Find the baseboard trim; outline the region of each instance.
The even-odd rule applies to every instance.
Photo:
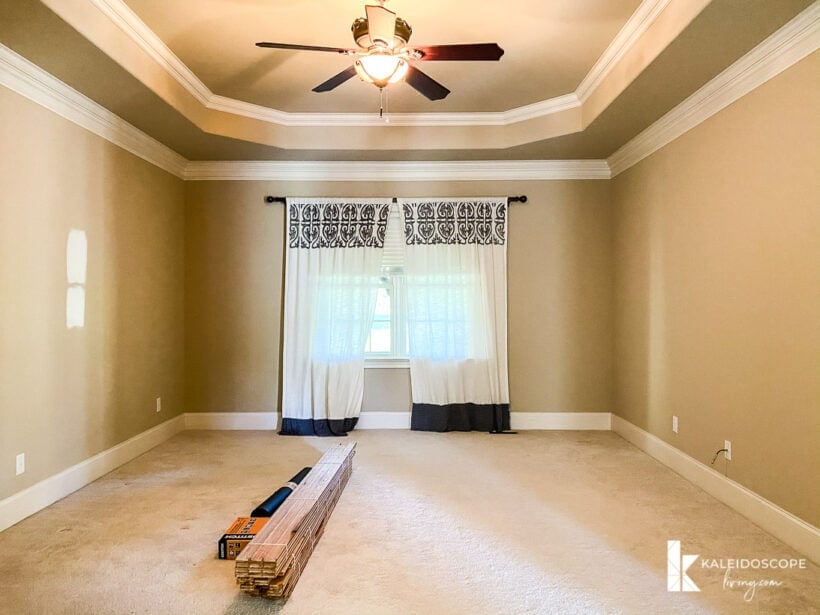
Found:
[[[518,430],[611,430],[611,413],[606,412],[511,412],[511,429]]]
[[[190,430],[275,430],[278,426],[279,412],[239,412],[191,413],[185,413],[185,429]]]
[[[736,482],[717,472],[666,442],[620,417],[607,412],[580,413],[550,412],[531,413],[514,411],[511,415],[511,428],[521,430],[611,430],[680,475],[741,514],[777,538],[808,557],[816,563],[820,563],[820,530]],[[93,456],[0,501],[0,532],[83,487],[185,430],[272,430],[277,429],[279,414],[275,412],[243,413],[184,413]],[[362,412],[358,425],[359,429],[409,429],[411,412]]]
[[[816,563],[820,563],[820,530],[738,483],[730,479],[655,436],[620,417],[612,415],[612,430],[619,435],[711,495],[750,520],[777,538],[808,557]]]
[[[160,444],[185,429],[184,415],[180,415],[154,427],[70,467],[0,501],[0,532],[90,483]]]
[[[357,423],[356,429],[370,430],[373,429],[410,429],[411,421],[411,413],[408,411],[390,412],[378,411],[362,412]]]
[[[568,412],[511,412],[511,428],[523,430],[611,430],[610,413],[606,412],[576,413]],[[243,413],[186,413],[185,418],[185,429],[212,430],[238,430],[277,429],[279,414],[275,412]],[[361,412],[356,429],[368,430],[373,429],[410,429],[411,413],[407,411],[390,412],[381,411]]]

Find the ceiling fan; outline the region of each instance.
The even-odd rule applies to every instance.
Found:
[[[384,7],[385,0],[377,0],[380,5],[365,5],[366,17],[355,19],[351,28],[358,49],[266,42],[255,43],[258,47],[281,49],[330,52],[353,56],[355,64],[312,89],[315,93],[331,91],[357,74],[365,82],[374,84],[381,89],[403,79],[414,89],[431,100],[441,100],[451,91],[411,64],[415,61],[498,61],[505,52],[495,43],[459,44],[424,46],[408,46],[412,32],[411,26],[395,13]]]

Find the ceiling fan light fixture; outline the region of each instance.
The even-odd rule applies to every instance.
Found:
[[[391,83],[394,83],[404,78],[408,70],[409,66],[407,62],[404,58],[386,53],[377,53],[379,52],[361,56],[357,59],[354,65],[356,71],[359,77],[364,81],[375,85],[382,88]]]
[[[386,45],[381,41],[374,41],[370,35],[370,26],[367,18],[361,16],[353,22],[351,29],[355,43],[364,49],[369,49],[375,46],[394,48],[399,48],[405,46],[408,42],[412,34],[412,28],[405,20],[399,17],[395,18],[395,27],[392,45]]]

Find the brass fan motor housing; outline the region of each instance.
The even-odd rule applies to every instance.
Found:
[[[361,17],[354,21],[351,28],[356,44],[365,49],[369,49],[373,44],[369,37],[369,24],[367,18]],[[396,20],[394,38],[394,47],[400,47],[406,45],[410,39],[412,32],[412,27],[403,19],[397,16]]]

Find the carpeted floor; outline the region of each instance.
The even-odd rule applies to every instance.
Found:
[[[359,431],[350,437],[358,441],[354,473],[291,599],[283,603],[243,595],[234,585],[232,562],[216,560],[216,542],[231,520],[248,512],[300,468],[316,461],[322,450],[340,440],[275,436],[269,432],[189,432],[183,433],[105,477],[0,534],[0,613],[5,614],[310,614],[651,613],[817,613],[820,596],[820,570],[809,562],[804,570],[737,571],[733,581],[774,580],[782,585],[758,588],[744,600],[745,586],[725,587],[723,570],[701,568],[703,558],[801,558],[796,552],[610,432],[524,432],[513,437],[478,433],[435,434],[404,431]],[[667,592],[667,540],[681,540],[682,552],[702,556],[688,571],[700,593]]]

